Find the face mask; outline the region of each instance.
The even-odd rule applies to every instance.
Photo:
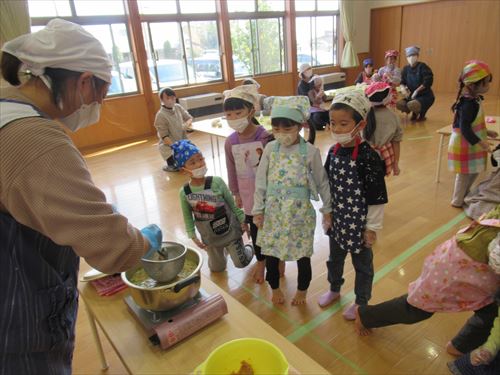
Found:
[[[101,104],[97,102],[94,102],[90,104],[84,104],[82,97],[80,93],[80,98],[82,103],[81,107],[73,113],[59,120],[72,131],[74,132],[78,130],[89,126],[98,122],[100,117]]]
[[[359,126],[355,126],[353,130],[349,133],[340,134],[338,133],[331,132],[331,137],[335,145],[336,144],[338,143],[342,145],[349,143],[356,137],[357,133],[357,127]]]
[[[297,134],[287,134],[275,133],[274,136],[277,142],[284,146],[290,146],[296,142],[297,138]]]
[[[74,132],[78,130],[89,126],[94,124],[98,122],[100,117],[101,104],[96,101],[89,104],[85,104],[81,93],[79,93],[81,104],[80,108],[73,113],[59,120],[72,131]],[[92,83],[94,86],[94,82],[92,79]],[[94,89],[95,92],[95,86]]]
[[[242,118],[233,120],[227,120],[229,127],[236,131],[236,132],[241,133],[246,129],[249,123],[247,118],[246,117]]]
[[[303,73],[303,74],[306,79],[310,79],[312,77],[312,73],[311,71],[307,71]]]
[[[407,60],[409,64],[413,66],[417,61],[418,60],[418,56],[414,55],[407,57]]]
[[[163,103],[166,108],[171,109],[175,106],[176,102],[176,99],[174,98],[170,100],[168,99],[164,100],[164,102]]]
[[[206,166],[204,166],[190,171],[192,175],[192,177],[197,178],[203,178],[206,174],[208,170]]]

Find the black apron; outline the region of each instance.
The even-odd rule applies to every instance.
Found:
[[[0,375],[35,374],[51,375],[70,374],[74,345],[78,300],[77,281],[79,265],[79,258],[71,247],[58,245],[42,234],[16,221],[9,213],[0,213]],[[16,103],[10,109],[18,109],[20,104],[11,101],[1,100],[2,118],[0,129],[16,119],[14,115],[7,113],[8,103]],[[18,118],[36,117],[33,113],[33,107],[25,104],[26,111],[20,111]]]

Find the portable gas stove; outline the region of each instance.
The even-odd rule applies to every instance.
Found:
[[[155,345],[159,345],[162,349],[166,349],[172,346],[178,342],[188,337],[220,318],[228,312],[226,302],[220,294],[209,294],[202,289],[194,297],[178,307],[165,311],[152,311],[144,309],[137,305],[130,295],[123,299],[132,314],[145,330],[150,341]]]

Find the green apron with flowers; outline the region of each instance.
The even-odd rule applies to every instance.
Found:
[[[267,187],[264,216],[264,226],[258,233],[257,243],[262,249],[262,254],[273,256],[285,261],[297,260],[303,257],[311,257],[313,253],[314,234],[316,222],[316,214],[310,200],[311,194],[308,177],[309,171],[307,160],[307,146],[304,140],[300,136],[299,152],[289,153],[280,152],[280,145],[277,141],[271,154],[267,176]]]

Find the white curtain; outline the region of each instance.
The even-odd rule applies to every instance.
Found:
[[[345,42],[341,62],[341,68],[347,68],[359,66],[359,61],[355,50],[353,44],[353,38],[355,33],[354,22],[354,0],[340,0],[340,13],[342,24],[342,31],[344,36]]]
[[[30,32],[30,20],[27,0],[0,0],[0,47],[6,42],[16,37]]]

